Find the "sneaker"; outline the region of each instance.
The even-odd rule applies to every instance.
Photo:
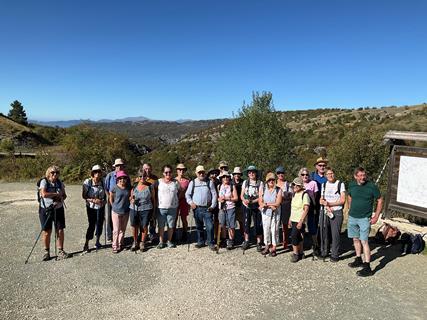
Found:
[[[298,254],[294,254],[294,252],[291,256],[291,262],[294,263],[298,262],[300,259]]]
[[[195,246],[195,248],[199,249],[203,247],[205,245],[202,243],[196,243]]]
[[[120,250],[114,249],[112,251],[113,254],[117,254],[119,251]]]
[[[370,266],[370,263],[363,263],[363,268],[355,273],[361,277],[365,277],[372,276],[374,274]]]
[[[263,247],[261,243],[257,243],[257,252],[261,252],[263,249]]]
[[[249,249],[250,246],[249,241],[245,241],[242,243],[242,247],[241,245],[242,250],[245,250]]]
[[[141,242],[139,250],[141,251],[139,252],[144,252],[145,250],[145,243],[143,242]]]
[[[321,252],[319,248],[320,247],[313,247],[313,256],[318,257],[316,258],[320,258],[321,256]]]
[[[339,261],[339,257],[336,258],[331,256],[330,258],[330,262],[331,262],[335,263]]]
[[[352,268],[354,268],[361,267],[363,264],[362,258],[360,257],[356,257],[354,261],[350,263],[348,263],[348,266]]]
[[[266,246],[262,252],[260,253],[264,256],[265,256],[270,253],[270,251],[268,247]]]
[[[42,261],[49,261],[51,257],[50,256],[49,250],[45,250],[45,252],[42,257]]]
[[[84,252],[82,253],[88,253],[89,252],[89,248],[88,243],[85,243],[85,244],[82,251]]]
[[[102,248],[102,246],[100,242],[98,240],[95,244],[95,249],[98,250]]]
[[[209,245],[209,249],[212,251],[216,251],[217,249],[217,247],[216,246],[212,244],[213,245]]]
[[[167,247],[170,248],[176,248],[176,244],[170,241],[167,242]]]
[[[276,250],[274,250],[270,252],[269,256],[274,257],[278,256],[277,255],[277,254]]]
[[[59,250],[58,253],[57,259],[60,260],[66,259],[70,257],[70,255],[63,250]]]
[[[167,245],[165,243],[161,242],[157,245],[157,249],[162,249],[166,247]]]
[[[227,250],[232,250],[234,245],[233,240],[227,240],[227,244],[226,246]]]

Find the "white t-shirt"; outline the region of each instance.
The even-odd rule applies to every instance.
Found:
[[[341,185],[340,193],[345,192],[345,186],[343,182],[338,180],[337,180],[333,183],[327,181],[325,185],[325,190],[323,190],[323,183],[322,185],[321,196],[322,198],[324,193],[324,199],[329,202],[335,202],[339,201],[341,195],[339,194],[338,193],[338,183],[342,184]],[[339,205],[337,206],[333,206],[330,208],[334,211],[343,209],[343,205]]]
[[[170,183],[166,183],[165,184],[164,179],[159,179],[158,182],[158,199],[159,203],[158,207],[163,209],[176,208],[178,207],[178,198],[179,184],[176,180],[172,180]]]

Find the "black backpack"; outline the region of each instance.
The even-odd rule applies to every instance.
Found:
[[[403,233],[401,237],[402,249],[402,254],[407,254],[411,253],[414,254],[418,254],[422,252],[425,248],[425,242],[423,238],[424,235],[420,234],[415,234],[415,235],[407,233]]]

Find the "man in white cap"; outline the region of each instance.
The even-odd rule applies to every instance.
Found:
[[[123,172],[125,169],[125,165],[124,161],[120,158],[116,158],[114,162],[114,170],[107,174],[106,178],[105,179],[105,189],[108,195],[110,191],[111,191],[116,184],[116,174],[117,172],[122,170]],[[112,241],[112,221],[111,210],[112,210],[110,205],[108,205],[107,211],[107,215],[108,215],[107,219],[108,224],[106,232],[107,234],[107,241],[110,242]]]
[[[206,239],[210,249],[212,250],[216,250],[214,238],[213,216],[212,213],[213,209],[217,206],[217,195],[213,181],[206,178],[206,172],[203,166],[198,165],[195,172],[197,177],[190,182],[185,195],[187,202],[193,210],[197,231],[197,241],[196,248],[200,248],[205,245],[204,238],[204,225],[206,229],[207,234]]]

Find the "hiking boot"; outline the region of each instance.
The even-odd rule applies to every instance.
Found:
[[[209,249],[212,251],[216,251],[217,249],[217,247],[216,246],[212,244],[213,245],[209,245]]]
[[[82,251],[84,253],[88,253],[89,252],[89,248],[88,243],[85,243]]]
[[[361,277],[365,277],[372,276],[374,274],[370,266],[370,263],[363,263],[363,268],[355,273]]]
[[[362,258],[360,257],[356,257],[354,261],[350,263],[348,263],[348,265],[350,268],[354,268],[361,267],[363,264]]]
[[[257,243],[257,252],[261,252],[263,249],[263,247],[261,243]]]
[[[196,243],[195,246],[195,248],[199,249],[203,247],[205,245],[202,243]]]
[[[232,250],[234,245],[233,242],[233,240],[227,240],[227,247],[226,245],[227,250]]]
[[[339,261],[339,257],[332,257],[331,255],[330,259],[330,263],[331,262],[335,263]]]
[[[176,244],[170,241],[167,241],[167,247],[170,248],[176,248]]]
[[[162,249],[166,247],[167,245],[165,243],[161,242],[157,245],[157,249]]]
[[[98,250],[102,248],[102,246],[100,242],[98,240],[95,244],[95,249]]]
[[[249,241],[244,241],[242,244],[241,248],[243,249],[241,250],[247,250],[250,246]]]
[[[137,251],[138,249],[139,251],[139,245],[134,242],[130,250],[133,252]]]
[[[144,252],[145,250],[145,243],[143,242],[141,242],[139,250],[141,251],[139,252]]]
[[[264,256],[265,256],[270,253],[270,251],[268,247],[266,246],[262,252],[260,253]]]
[[[298,262],[300,259],[298,254],[294,254],[294,252],[291,256],[291,262],[294,263]]]
[[[49,250],[45,250],[45,252],[42,257],[42,261],[49,261],[51,257],[50,256]]]
[[[70,257],[71,256],[67,253],[62,249],[58,251],[58,254],[57,259],[60,260],[66,259]]]

